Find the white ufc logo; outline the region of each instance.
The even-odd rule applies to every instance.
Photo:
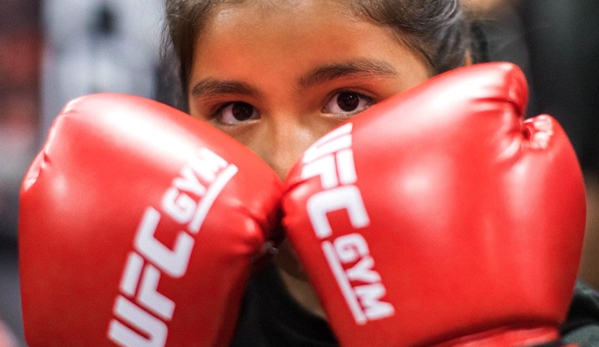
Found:
[[[165,275],[171,278],[182,278],[186,273],[195,242],[193,235],[198,233],[205,218],[213,203],[225,186],[239,169],[234,165],[230,164],[207,148],[201,148],[188,165],[183,168],[164,194],[161,201],[161,211],[151,206],[147,207],[137,230],[134,240],[134,249],[129,252],[119,287],[121,293],[116,297],[113,311],[114,317],[109,323],[108,338],[118,345],[129,347],[163,347],[166,343],[168,332],[167,322],[172,320],[176,305],[174,301],[157,291],[161,276]],[[169,248],[155,237],[161,218],[169,218],[181,225],[173,245]]]
[[[308,199],[306,209],[316,236],[322,240],[321,246],[328,263],[356,323],[363,324],[370,320],[380,319],[392,316],[395,312],[393,305],[381,300],[386,294],[386,289],[382,282],[380,274],[374,270],[375,261],[371,255],[367,241],[358,233],[351,233],[327,240],[334,234],[326,213],[345,209],[351,225],[355,229],[365,228],[371,223],[359,189],[355,184],[357,180],[352,147],[352,123],[347,123],[328,134],[313,145],[304,155],[302,159],[304,166],[301,173],[303,179],[319,177],[323,190],[316,193]]]

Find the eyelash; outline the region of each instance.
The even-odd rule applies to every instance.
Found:
[[[341,116],[344,117],[350,118],[364,111],[377,103],[374,98],[366,95],[363,93],[354,90],[348,89],[341,89],[333,92],[328,96],[325,102],[325,106],[323,106],[322,112],[325,113],[324,108],[329,102],[333,101],[335,96],[339,96],[344,93],[349,93],[357,95],[361,100],[365,100],[368,104],[361,110],[355,111],[349,111]]]
[[[375,99],[366,95],[363,93],[348,89],[340,89],[333,92],[324,100],[324,105],[321,109],[321,112],[327,114],[332,114],[333,116],[350,118],[364,111],[372,106],[376,103]],[[361,100],[365,100],[367,103],[362,110],[355,111],[351,111],[341,114],[335,114],[325,111],[325,107],[332,101],[337,101],[336,97],[344,93],[351,93],[357,95]],[[257,113],[256,107],[249,102],[238,100],[228,101],[216,106],[216,110],[210,113],[209,119],[218,122],[219,126],[228,127],[233,127],[241,125],[239,124],[230,124],[222,121],[222,113],[224,109],[236,103],[249,104]]]
[[[257,109],[251,104],[244,101],[237,100],[233,101],[228,101],[217,105],[216,110],[210,113],[209,120],[217,122],[219,127],[234,127],[240,124],[230,124],[223,121],[223,111],[227,108],[237,103],[242,104],[246,104],[252,107],[255,113]]]

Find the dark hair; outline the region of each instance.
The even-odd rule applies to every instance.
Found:
[[[358,16],[381,25],[391,27],[396,33],[399,40],[422,55],[428,63],[433,74],[438,74],[463,65],[470,50],[476,59],[478,50],[472,50],[471,27],[458,0],[345,0]],[[229,3],[240,3],[245,0],[165,0],[166,16],[166,23],[163,47],[163,67],[173,69],[170,75],[176,75],[179,86],[169,86],[173,91],[177,87],[180,100],[175,106],[187,109],[187,87],[193,56],[194,44],[207,20],[206,19],[218,5]]]

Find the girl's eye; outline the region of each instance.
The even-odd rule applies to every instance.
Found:
[[[215,117],[219,123],[226,125],[237,125],[247,121],[258,119],[260,118],[260,116],[255,108],[251,105],[247,103],[243,102],[231,102],[224,105],[216,112]]]
[[[364,110],[373,104],[373,100],[359,93],[347,91],[336,93],[330,100],[329,100],[323,109],[323,113],[328,113],[346,116],[356,114]]]

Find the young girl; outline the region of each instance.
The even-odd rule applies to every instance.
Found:
[[[310,145],[338,124],[386,98],[406,90],[437,74],[478,61],[484,55],[480,48],[485,45],[478,40],[457,0],[249,0],[245,1],[209,0],[166,0],[169,48],[177,62],[183,108],[193,116],[203,120],[233,137],[255,152],[284,179],[291,166]],[[336,346],[336,340],[327,325],[325,315],[290,246],[284,241],[273,263],[252,280],[248,287],[233,346]],[[586,317],[581,307],[595,308],[595,313],[599,313],[599,297],[582,296],[587,303],[577,306],[564,332],[568,341],[582,343],[580,337],[599,342],[599,329],[591,326],[581,330],[581,317]],[[599,321],[597,316],[587,318]]]

